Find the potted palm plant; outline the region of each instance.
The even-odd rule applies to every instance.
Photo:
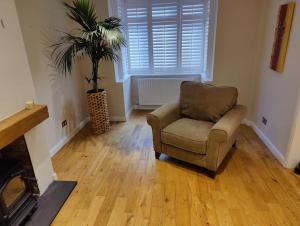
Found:
[[[73,0],[70,4],[66,2],[62,2],[67,11],[66,13],[68,17],[78,25],[79,28],[70,33],[64,32],[56,43],[51,46],[53,48],[52,55],[53,61],[59,72],[65,75],[69,72],[71,74],[74,62],[79,57],[87,57],[91,60],[92,68],[90,76],[86,76],[86,81],[91,85],[91,89],[87,91],[87,95],[88,105],[92,127],[95,133],[100,134],[105,132],[110,129],[107,101],[107,94],[105,90],[99,88],[99,82],[100,78],[98,70],[100,61],[102,60],[111,61],[118,61],[118,55],[116,54],[125,43],[124,35],[122,36],[120,19],[115,17],[110,17],[103,20],[99,20],[95,12],[93,4],[88,0]]]

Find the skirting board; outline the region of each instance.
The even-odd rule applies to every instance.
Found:
[[[124,116],[110,116],[110,121],[113,122],[126,122],[126,117]]]
[[[110,116],[110,121],[115,122],[125,122],[129,119],[131,115],[133,110],[135,109],[133,105],[127,112],[126,110],[125,116]]]
[[[86,119],[85,119],[81,122],[78,125],[72,132],[64,137],[60,142],[50,149],[50,156],[52,157],[66,144],[83,128],[89,121],[90,120],[88,116]]]
[[[58,176],[56,172],[55,173],[54,171],[52,176],[54,181],[58,180]]]
[[[255,132],[263,142],[268,148],[270,151],[276,158],[284,167],[289,168],[287,165],[285,157],[282,154],[269,139],[259,128],[253,121],[246,119],[244,119],[242,123],[248,126],[252,127]]]
[[[134,106],[129,107],[131,108],[126,112],[126,122],[130,117],[131,116],[133,109],[134,111]]]
[[[154,110],[158,108],[159,107],[161,106],[147,105],[148,106],[144,105],[135,105],[134,104],[133,109],[140,110]]]
[[[60,142],[50,149],[50,156],[53,157],[57,152],[61,150],[63,146],[69,142],[90,120],[90,118],[88,117],[80,123],[79,124],[72,132],[63,138]],[[123,122],[127,121],[127,117],[129,118],[132,110],[129,113],[128,111],[128,116],[125,117],[123,116],[114,116],[110,117],[110,121],[117,122]]]

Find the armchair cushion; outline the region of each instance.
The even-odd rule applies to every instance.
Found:
[[[172,123],[166,127],[161,131],[161,137],[162,143],[174,146],[175,147],[183,149],[183,150],[193,152],[199,154],[206,154],[208,137],[211,129],[214,125],[213,123],[205,121],[199,121],[187,118],[182,118]]]
[[[180,104],[180,108],[181,114],[185,117],[198,120],[208,121],[216,123],[224,114],[233,108],[237,101],[238,93],[237,89],[233,87],[217,87],[210,85],[203,84],[198,82],[192,82],[183,82],[181,85]]]

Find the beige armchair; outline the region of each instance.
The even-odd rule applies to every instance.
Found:
[[[236,99],[233,105],[215,122],[212,120],[198,120],[187,117],[186,114],[189,110],[196,112],[198,115],[202,113],[198,108],[207,104],[202,102],[209,100],[209,95],[202,93],[203,89],[213,93],[212,86],[207,86],[200,83],[192,83],[190,82],[182,85],[181,90],[181,97],[180,102],[164,105],[153,112],[147,115],[147,122],[152,127],[153,139],[153,144],[156,158],[159,159],[161,152],[170,156],[208,169],[209,174],[213,179],[218,168],[229,151],[236,141],[237,130],[246,113],[246,107],[241,105],[236,105]],[[218,100],[211,98],[213,103],[223,103],[224,94],[216,92],[216,95],[220,95]],[[187,96],[185,90],[194,89],[192,93],[193,99],[189,93]],[[191,107],[193,100],[196,105]],[[199,96],[194,93],[201,93]],[[201,97],[205,94],[205,98]],[[211,110],[211,106],[207,106]]]

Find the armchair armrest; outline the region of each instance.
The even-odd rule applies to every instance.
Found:
[[[160,130],[166,127],[166,126],[180,118],[180,116],[179,103],[177,102],[174,103],[166,104],[152,112],[147,115],[147,121],[149,125],[153,127],[153,126]]]
[[[235,132],[240,125],[243,119],[246,115],[247,110],[246,106],[240,105],[236,105],[233,109],[226,113],[212,128],[209,135],[209,139],[219,143],[225,142],[229,140]]]
[[[175,103],[167,104],[148,114],[147,116],[147,120],[148,124],[152,127],[153,138],[153,142],[154,150],[157,152],[161,152],[161,130],[167,126],[171,123],[179,119],[180,117],[179,103],[177,102]]]

